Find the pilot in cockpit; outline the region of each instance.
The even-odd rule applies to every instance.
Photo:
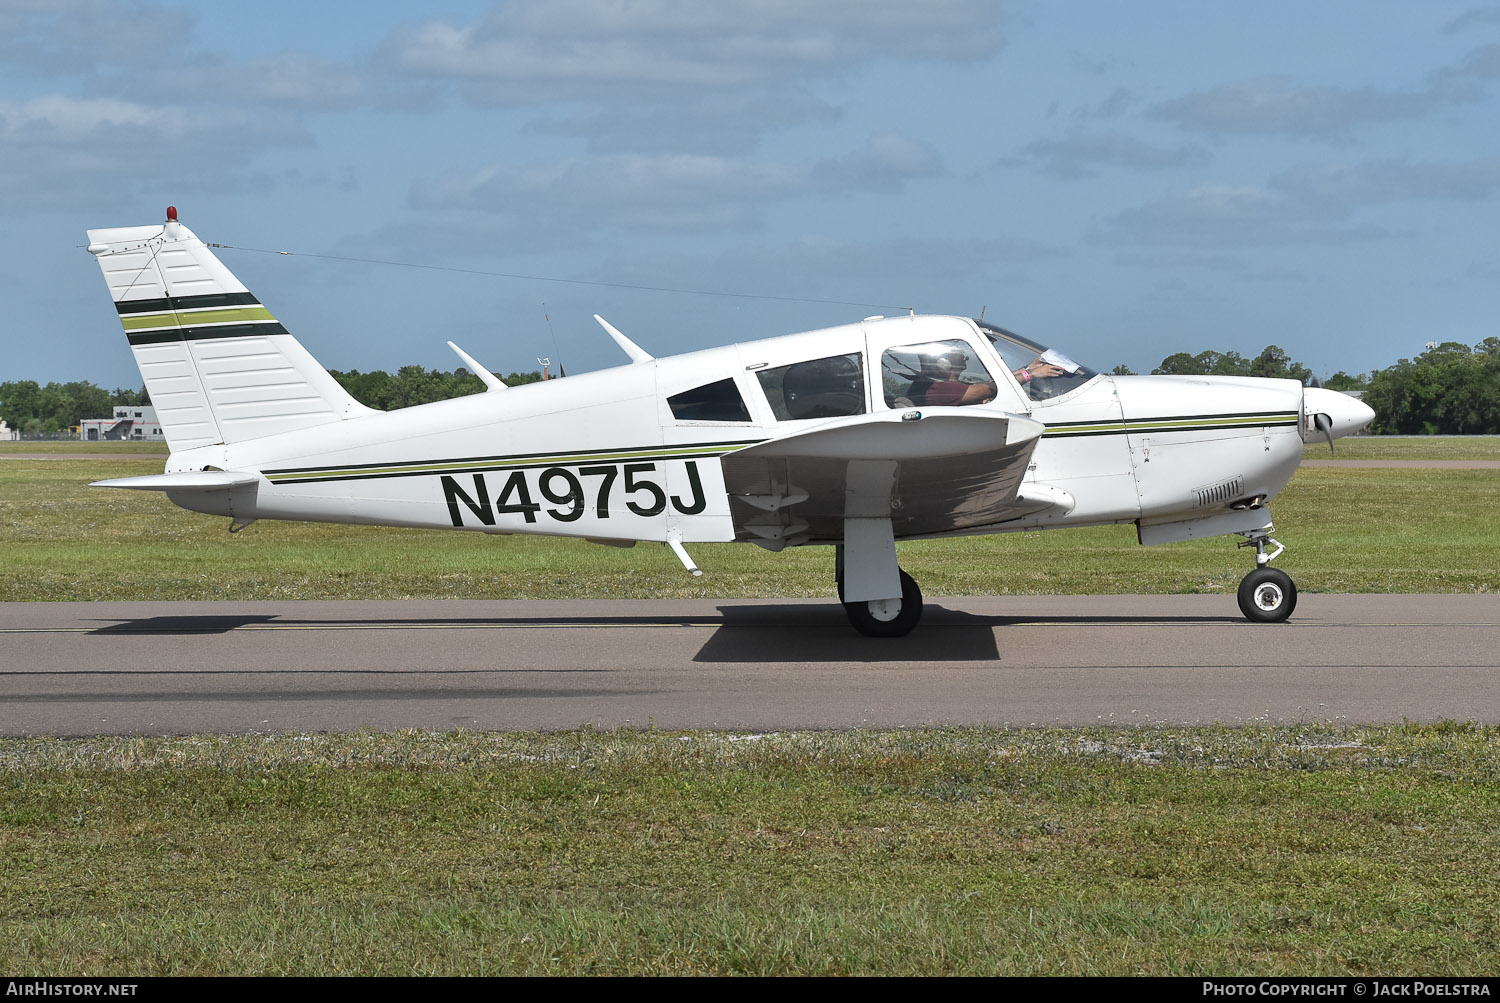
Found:
[[[954,339],[945,341],[894,347],[885,351],[882,357],[882,372],[887,407],[963,406],[986,403],[995,399],[997,387],[991,370],[968,343]],[[1024,385],[1036,380],[1048,381],[1066,372],[1061,366],[1038,355],[1025,356],[1031,359],[1025,366],[1012,370],[1016,380]]]
[[[924,398],[926,406],[959,406],[989,402],[995,396],[996,388],[992,382],[984,381],[971,383],[963,381],[961,377],[970,364],[966,353],[957,348],[946,351],[929,360],[932,382],[925,391]]]
[[[962,406],[990,402],[996,395],[995,383],[989,381],[967,382],[960,378],[970,366],[968,356],[962,350],[952,349],[930,360],[933,381],[923,394],[926,406]],[[1035,378],[1047,378],[1063,374],[1062,368],[1039,359],[1013,372],[1016,379],[1024,384]]]

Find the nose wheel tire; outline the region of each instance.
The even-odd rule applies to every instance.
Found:
[[[1291,578],[1281,571],[1263,566],[1246,575],[1238,589],[1238,604],[1243,614],[1252,621],[1264,623],[1277,623],[1285,621],[1294,611],[1297,600],[1297,590]]]
[[[916,582],[906,572],[900,571],[902,594],[900,599],[848,602],[842,603],[851,623],[862,635],[876,637],[899,637],[908,634],[920,620],[923,606],[922,594]]]

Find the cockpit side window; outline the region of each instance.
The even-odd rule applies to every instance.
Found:
[[[674,418],[680,421],[705,421],[748,422],[752,420],[745,403],[733,379],[725,379],[668,397],[668,403]]]
[[[756,374],[777,420],[792,420],[836,417],[861,414],[866,411],[862,353],[810,360],[772,369],[762,370]]]
[[[971,345],[961,340],[946,340],[890,348],[882,354],[881,375],[886,406],[894,408],[946,406],[964,406],[989,402],[996,396],[996,382]]]
[[[1041,401],[1068,393],[1097,376],[1097,372],[1079,364],[1055,349],[1046,347],[1008,331],[980,322],[976,322],[1033,401]]]

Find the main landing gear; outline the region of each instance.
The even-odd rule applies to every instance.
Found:
[[[853,627],[863,635],[873,637],[898,637],[907,635],[919,622],[923,608],[923,598],[920,588],[913,578],[903,570],[898,569],[901,592],[900,599],[885,599],[849,602],[845,600],[844,577],[844,546],[837,546],[835,560],[835,574],[839,598]]]
[[[1264,623],[1283,623],[1294,611],[1297,600],[1297,589],[1291,578],[1282,571],[1268,567],[1269,562],[1282,553],[1285,547],[1265,530],[1242,533],[1247,538],[1239,547],[1255,547],[1257,568],[1242,579],[1237,593],[1238,603],[1243,614],[1252,621]],[[1267,543],[1274,544],[1275,550],[1267,553]]]

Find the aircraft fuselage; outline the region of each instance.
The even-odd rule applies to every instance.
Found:
[[[861,413],[986,411],[1028,418],[1045,426],[1022,480],[1054,504],[997,522],[961,527],[961,532],[1001,532],[1132,521],[1146,527],[1221,517],[1213,526],[1268,523],[1259,507],[1285,487],[1301,459],[1304,388],[1290,380],[1095,375],[1056,397],[1034,400],[971,321],[953,317],[901,317],[713,349],[273,435],[173,453],[167,472],[218,469],[259,471],[264,481],[223,493],[171,492],[172,500],[185,507],[244,519],[265,518],[394,525],[504,533],[541,533],[616,541],[665,540],[672,530],[685,542],[764,539],[746,528],[754,507],[736,505],[726,487],[722,461],[725,455],[797,430],[830,423],[825,417],[779,419],[756,373],[812,358],[857,356],[863,369]],[[925,407],[887,401],[875,360],[895,346],[960,340],[987,363],[995,381],[995,400],[967,408]],[[744,414],[682,418],[673,409],[674,398],[728,380],[744,405]],[[811,537],[793,542],[836,543],[836,539]]]

